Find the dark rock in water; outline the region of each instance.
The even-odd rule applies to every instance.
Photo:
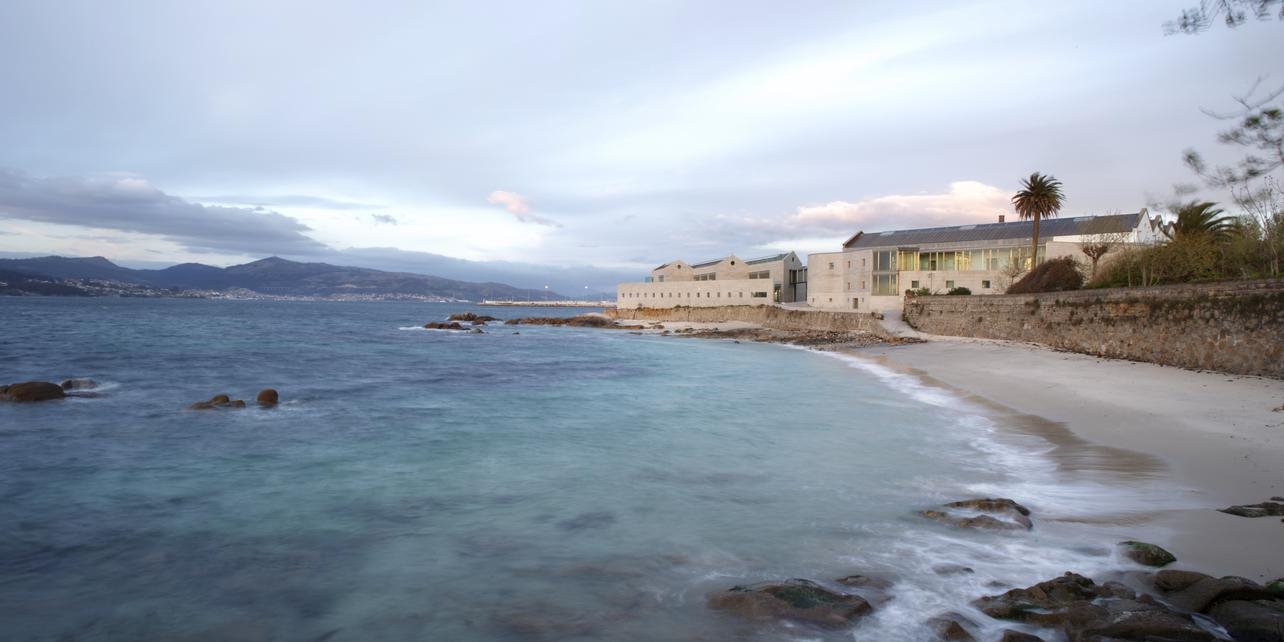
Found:
[[[1190,586],[1199,580],[1212,577],[1205,574],[1192,571],[1178,570],[1162,570],[1154,575],[1154,583],[1159,590],[1168,591],[1174,591],[1184,589]]]
[[[423,328],[428,329],[457,330],[466,330],[466,328],[457,322],[449,322],[445,323],[441,322],[432,322],[424,324]]]
[[[958,501],[945,504],[942,510],[926,510],[919,512],[921,516],[960,528],[994,530],[1020,530],[1033,528],[1029,509],[1010,499],[1000,498],[983,498]]]
[[[471,312],[451,314],[446,321],[463,321],[470,322],[476,325],[499,320],[495,317],[478,314]]]
[[[1281,598],[1284,598],[1284,578],[1279,578],[1266,583],[1265,588],[1271,593]]]
[[[1213,606],[1224,601],[1238,601],[1269,600],[1275,597],[1269,590],[1253,581],[1239,577],[1229,576],[1220,578],[1208,577],[1201,578],[1185,588],[1168,593],[1164,598],[1174,606],[1192,612],[1206,612]]]
[[[256,403],[261,406],[276,406],[279,402],[279,394],[277,390],[269,388],[261,390],[256,397]]]
[[[482,329],[478,328],[473,328],[470,333],[475,334],[483,334],[484,332]]]
[[[854,574],[835,580],[841,584],[853,587],[870,588],[880,590],[890,590],[894,584],[891,580],[859,574]]]
[[[79,390],[90,390],[98,387],[98,383],[92,379],[82,378],[76,379],[69,379],[62,382],[61,385],[64,391]]]
[[[1176,557],[1168,551],[1156,545],[1137,541],[1129,540],[1120,543],[1126,557],[1140,564],[1155,567],[1161,567],[1176,561]]]
[[[863,616],[871,612],[872,608],[866,600],[858,596],[836,593],[807,580],[795,579],[784,582],[772,582],[746,586],[737,586],[711,595],[708,599],[708,606],[713,609],[727,611],[753,620],[769,620],[778,619],[794,621],[829,629],[837,629],[852,626]]]
[[[958,564],[942,564],[932,567],[933,572],[941,576],[946,576],[966,574],[971,574],[975,572],[973,568]]]
[[[4,399],[14,402],[34,402],[59,399],[65,398],[66,394],[61,386],[48,382],[33,381],[7,385],[4,394]]]
[[[1255,518],[1269,516],[1284,516],[1284,503],[1270,501],[1257,504],[1247,505],[1238,505],[1219,510],[1220,512],[1243,517]]]
[[[234,408],[241,408],[245,407],[245,402],[241,400],[232,401],[227,394],[219,394],[206,401],[201,402],[197,402],[189,406],[189,409],[200,410],[205,410],[229,407]]]
[[[951,612],[934,617],[927,621],[928,626],[935,632],[939,639],[950,641],[962,641],[966,642],[976,640],[964,624],[975,627],[975,623],[960,614]]]
[[[1214,620],[1229,632],[1235,640],[1257,642],[1275,642],[1284,641],[1284,601],[1237,601],[1221,602],[1211,608],[1208,613]]]
[[[572,317],[531,317],[504,320],[505,325],[538,325],[561,326],[600,328],[614,329],[641,330],[646,328],[642,325],[624,325],[616,324],[614,320],[603,316],[592,314],[585,314]]]
[[[1068,640],[1215,640],[1215,636],[1186,612],[1169,609],[1148,596],[1137,597],[1132,590],[1116,582],[1108,582],[1099,586],[1089,579],[1073,573],[1023,589],[1014,589],[998,596],[983,597],[972,604],[991,617],[1058,629]]]
[[[1010,629],[1005,629],[1002,634],[999,642],[1045,642],[1044,639],[1036,635]]]

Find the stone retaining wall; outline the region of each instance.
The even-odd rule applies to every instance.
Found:
[[[933,296],[910,298],[905,303],[904,318],[913,328],[932,334],[1026,341],[1081,353],[1192,368],[1284,378],[1284,280],[1276,279],[1136,288],[1122,288],[1025,295],[970,296]]]
[[[757,306],[690,307],[618,309],[605,311],[607,315],[617,319],[702,322],[725,322],[736,321],[747,322],[778,330],[868,332],[884,338],[888,335],[876,318],[867,313],[790,309],[769,305]]]

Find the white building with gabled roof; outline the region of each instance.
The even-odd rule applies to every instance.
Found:
[[[735,255],[696,263],[688,263],[679,259],[657,266],[643,282],[620,284],[617,288],[617,307],[622,308],[668,308],[681,306],[708,307],[727,305],[759,305],[800,301],[806,298],[806,269],[793,251],[774,255],[744,260]]]

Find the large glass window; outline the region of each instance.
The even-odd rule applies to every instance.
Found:
[[[896,269],[895,260],[895,251],[888,250],[874,252],[874,262],[873,271],[890,271]]]
[[[876,274],[873,278],[873,287],[872,294],[876,296],[889,296],[898,294],[897,287],[897,276],[894,272],[887,274]]]

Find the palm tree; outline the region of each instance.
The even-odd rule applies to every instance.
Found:
[[[1036,172],[1021,181],[1021,189],[1011,199],[1020,220],[1029,220],[1033,221],[1031,267],[1035,265],[1038,255],[1039,225],[1041,219],[1056,216],[1062,206],[1064,198],[1061,182],[1054,177]]]
[[[1228,241],[1238,221],[1232,216],[1224,215],[1224,210],[1217,208],[1215,203],[1190,201],[1176,209],[1176,220],[1161,229],[1169,239],[1187,238],[1206,236],[1217,242]]]

